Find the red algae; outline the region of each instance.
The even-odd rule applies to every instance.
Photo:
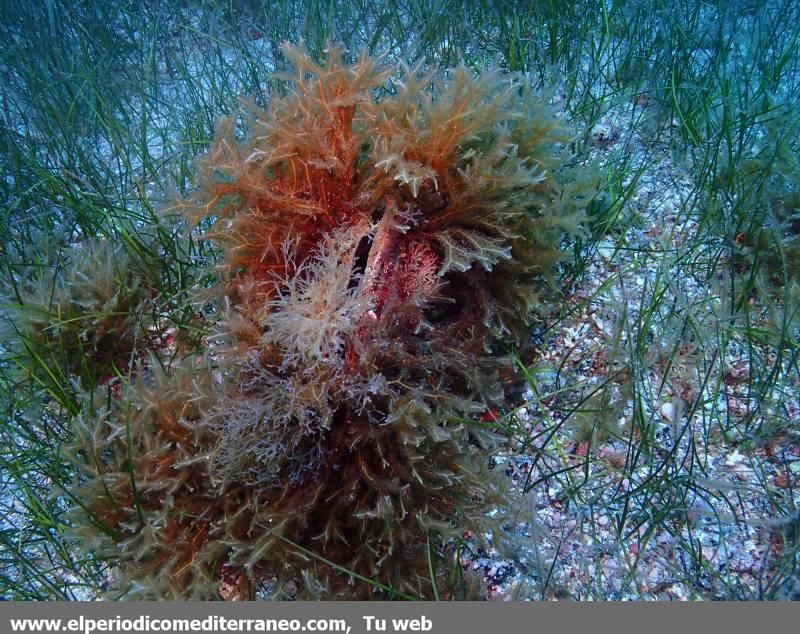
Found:
[[[147,598],[249,598],[259,589],[270,596],[315,598],[474,597],[455,561],[465,531],[503,542],[504,522],[516,503],[499,475],[488,470],[488,458],[501,439],[479,417],[489,408],[501,408],[501,349],[523,342],[567,235],[578,235],[595,180],[585,168],[568,167],[567,136],[558,119],[518,76],[491,70],[477,76],[462,66],[443,74],[388,66],[363,54],[350,65],[342,48],[333,46],[321,65],[298,47],[283,47],[296,73],[277,76],[286,84],[264,109],[246,101],[236,115],[219,120],[211,149],[199,162],[198,192],[179,206],[188,218],[209,228],[204,237],[220,250],[217,326],[204,361],[187,361],[131,385],[124,397],[93,413],[79,451],[92,466],[76,489],[98,519],[97,548],[118,553],[113,594]],[[100,489],[110,486],[115,504]],[[127,427],[127,436],[106,431]]]

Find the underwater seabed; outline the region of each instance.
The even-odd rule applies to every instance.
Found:
[[[77,2],[2,9],[3,133],[3,341],[0,389],[8,414],[0,428],[0,585],[6,598],[197,598],[784,599],[797,597],[798,358],[797,147],[797,10],[794,3],[611,2],[540,5],[516,11],[465,1],[447,12],[382,3],[324,8],[311,1],[267,8],[255,1],[220,8],[199,0],[168,7]]]

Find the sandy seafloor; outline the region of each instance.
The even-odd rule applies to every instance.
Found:
[[[772,401],[781,403],[796,425],[764,442],[753,451],[738,450],[736,438],[721,438],[721,417],[747,419],[754,430],[774,411],[763,411],[748,390],[748,342],[734,339],[722,349],[684,337],[672,359],[668,331],[675,327],[670,307],[693,307],[693,319],[712,330],[723,311],[726,279],[719,273],[715,284],[701,283],[691,272],[705,264],[685,248],[699,224],[688,209],[693,186],[691,174],[672,159],[665,136],[657,147],[635,127],[646,103],[606,115],[586,136],[595,158],[605,163],[615,151],[629,154],[633,165],[645,166],[626,211],[630,222],[624,230],[602,240],[583,277],[567,291],[566,302],[581,307],[539,338],[531,370],[535,377],[538,396],[528,389],[514,415],[539,442],[522,457],[509,452],[498,461],[515,483],[541,482],[531,490],[529,522],[518,524],[522,554],[506,560],[493,549],[463,563],[486,574],[490,599],[696,600],[756,598],[772,577],[772,566],[796,531],[800,515],[775,518],[771,497],[779,494],[789,508],[800,509],[800,377],[773,388]],[[637,384],[645,409],[640,415],[655,427],[654,452],[665,459],[672,483],[697,483],[677,493],[684,503],[670,508],[671,516],[657,526],[626,516],[626,494],[634,495],[655,474],[646,464],[629,470],[633,401],[621,392],[630,355],[625,344],[636,341],[640,312],[663,290],[655,312],[657,325]],[[593,436],[564,421],[575,393],[590,394],[608,380],[619,419],[608,433]],[[565,503],[565,487],[584,480],[583,504]],[[659,517],[660,499],[650,491],[638,503]],[[800,579],[783,584],[781,598],[800,599]],[[774,364],[776,352],[765,346],[757,352]],[[551,475],[571,466],[572,480]],[[622,369],[622,377],[608,379]]]

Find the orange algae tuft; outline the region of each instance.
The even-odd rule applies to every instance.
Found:
[[[205,359],[154,372],[149,363],[120,399],[86,415],[86,432],[75,442],[86,473],[75,489],[93,513],[97,546],[117,559],[113,593],[130,597],[248,598],[258,588],[274,596],[341,598],[459,596],[460,573],[452,555],[466,531],[503,540],[503,519],[514,503],[500,476],[488,470],[488,456],[499,443],[480,415],[501,406],[500,349],[523,342],[566,235],[580,233],[583,209],[594,183],[580,167],[568,167],[567,136],[559,121],[518,76],[489,71],[477,76],[462,66],[442,74],[388,66],[363,54],[349,65],[342,47],[331,47],[323,64],[316,63],[299,47],[283,46],[296,73],[277,76],[286,86],[264,109],[246,101],[234,116],[220,119],[211,149],[199,162],[198,191],[179,205],[188,218],[209,228],[204,237],[221,251],[217,322]]]

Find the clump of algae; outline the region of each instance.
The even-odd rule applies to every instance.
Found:
[[[558,118],[520,77],[490,70],[477,76],[463,66],[440,73],[384,65],[365,55],[348,65],[342,47],[331,47],[322,66],[299,47],[283,47],[296,73],[279,77],[287,88],[263,109],[250,103],[218,122],[210,151],[198,161],[197,193],[178,205],[189,221],[209,228],[203,237],[220,250],[214,331],[199,354],[181,356],[152,346],[136,356],[123,387],[97,400],[90,384],[74,421],[70,450],[77,474],[69,494],[82,501],[73,512],[76,534],[87,549],[115,563],[108,593],[129,598],[249,598],[260,588],[276,596],[339,598],[457,597],[461,572],[451,551],[467,531],[503,540],[503,517],[515,502],[498,475],[488,471],[488,458],[500,438],[478,419],[487,408],[502,404],[499,374],[505,348],[526,341],[528,326],[561,257],[564,238],[581,232],[584,207],[597,185],[591,172],[574,164],[566,146],[570,138]]]

